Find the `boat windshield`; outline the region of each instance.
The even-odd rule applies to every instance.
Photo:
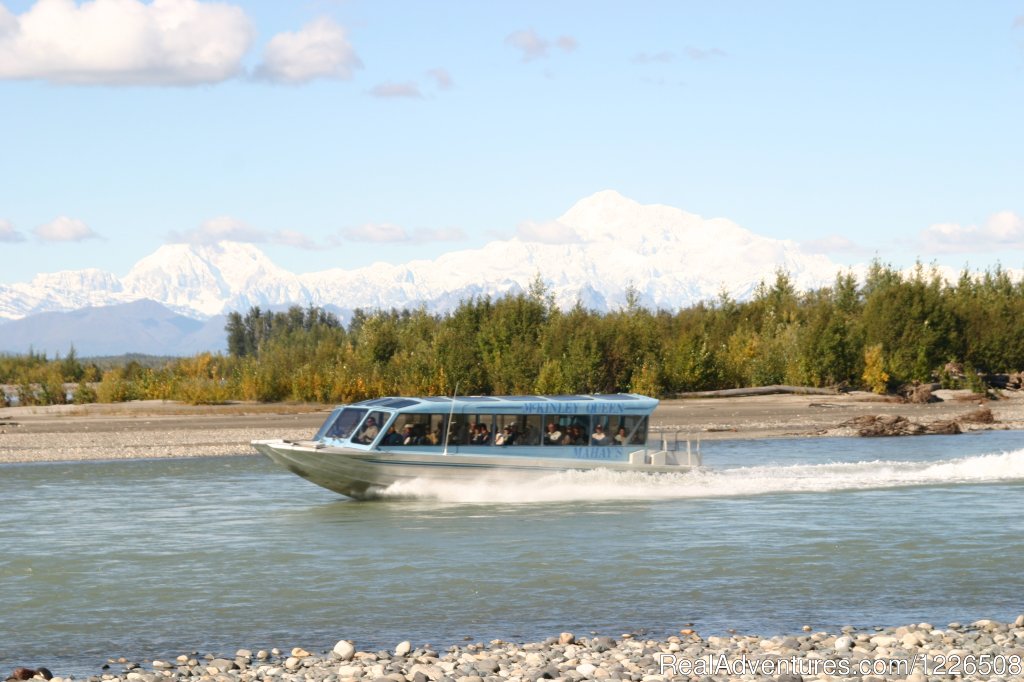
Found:
[[[373,411],[368,415],[360,426],[356,435],[351,438],[353,442],[369,445],[374,441],[380,432],[381,427],[385,424],[390,416],[389,413],[382,411]]]
[[[356,426],[361,420],[368,410],[360,408],[344,408],[327,431],[325,437],[329,438],[342,439],[348,438],[351,434]]]
[[[339,407],[333,410],[317,431],[313,438],[314,441],[318,441],[324,438],[330,428],[343,410],[343,408]]]

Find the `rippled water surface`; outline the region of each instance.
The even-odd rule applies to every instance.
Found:
[[[233,653],[237,647],[327,649],[343,637],[363,648],[391,646],[404,639],[443,645],[471,639],[534,640],[566,630],[615,634],[642,629],[665,636],[692,622],[704,635],[729,628],[766,634],[796,631],[804,624],[825,628],[1014,617],[1024,610],[1024,496],[1024,432],[992,432],[949,437],[712,442],[704,445],[706,471],[663,477],[599,474],[558,475],[524,486],[501,484],[406,486],[391,500],[353,503],[255,457],[0,466],[0,673],[18,665],[46,665],[59,674],[92,675],[111,655],[146,660],[191,651]]]

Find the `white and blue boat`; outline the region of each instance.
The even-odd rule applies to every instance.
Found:
[[[465,480],[535,476],[573,470],[637,471],[650,473],[681,472],[700,465],[699,453],[663,438],[654,449],[648,443],[651,415],[659,401],[636,393],[598,395],[552,395],[433,397],[382,397],[335,408],[311,440],[253,440],[254,448],[298,475],[328,489],[356,499],[374,498],[394,485],[418,479]]]

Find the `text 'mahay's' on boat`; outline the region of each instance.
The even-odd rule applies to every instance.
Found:
[[[251,444],[260,452],[304,478],[323,487],[356,499],[372,498],[394,484],[417,479],[468,480],[483,477],[526,477],[565,471],[599,469],[656,473],[685,471],[700,464],[700,453],[679,447],[679,441],[661,440],[656,448],[649,447],[650,418],[659,400],[635,394],[420,397],[382,397],[335,408],[311,440],[257,440]]]

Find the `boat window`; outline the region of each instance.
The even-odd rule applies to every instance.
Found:
[[[539,445],[542,437],[542,429],[543,415],[527,415],[521,418],[520,428],[521,436],[518,444],[522,445],[533,446]]]
[[[443,445],[442,434],[446,432],[445,426],[448,419],[448,413],[442,414],[400,414],[396,419],[394,425],[401,439],[401,445]]]
[[[611,423],[612,418],[606,415],[593,415],[591,423],[591,429],[589,437],[589,444],[594,446],[605,447],[613,445],[613,435]]]
[[[465,445],[469,444],[480,445],[488,445],[492,443],[494,434],[493,416],[484,414],[455,414],[449,429],[450,438],[449,443],[455,445]]]
[[[544,426],[544,445],[555,446],[584,446],[589,444],[590,415],[558,415],[545,417]],[[547,425],[554,425],[553,430]]]
[[[567,418],[563,430],[563,444],[577,446],[584,446],[589,444],[589,429],[590,415],[572,415]]]
[[[505,414],[496,416],[496,431],[494,437],[494,445],[505,446],[531,446],[540,444],[542,435],[542,415]]]
[[[613,445],[645,445],[647,441],[648,429],[648,416],[618,416],[610,417],[610,426],[613,430],[612,435]]]
[[[424,445],[443,446],[447,435],[449,445],[548,446],[625,446],[646,444],[648,433],[648,417],[629,415],[592,415],[586,414],[546,415],[509,413],[494,415],[475,413],[464,414],[432,413],[428,414],[399,414],[381,440],[381,445]],[[356,433],[355,442],[372,442],[373,438],[366,435],[387,425],[390,414],[382,411],[367,412],[346,407],[331,429],[346,434],[353,431],[352,423],[359,424],[359,417],[366,416]],[[346,412],[358,412],[354,420]],[[348,437],[331,433],[332,437]],[[551,433],[558,434],[552,439]]]
[[[403,398],[399,398],[395,399],[390,399],[381,405],[384,407],[395,409],[399,409],[417,404],[417,401]]]
[[[325,437],[328,431],[342,412],[343,408],[339,407],[340,408],[335,408],[325,420],[316,433],[313,438],[314,441],[318,441]]]
[[[354,404],[360,406],[373,406],[382,405],[386,403],[392,399],[387,397],[381,397],[383,398],[378,398],[361,401]]]
[[[475,422],[468,415],[456,414],[451,417],[447,430],[449,445],[459,445],[469,443],[474,432]]]
[[[329,429],[326,435],[327,437],[341,439],[348,438],[351,434],[356,426],[366,414],[367,410],[360,408],[345,408],[337,418]]]
[[[566,427],[571,421],[571,417],[567,416],[550,416],[545,420],[544,431],[542,439],[543,445],[548,446],[561,446],[569,443],[564,442],[566,434]]]
[[[361,424],[359,428],[356,436],[352,438],[353,442],[367,445],[373,442],[380,432],[380,429],[387,420],[389,416],[388,412],[374,411],[369,413]]]

